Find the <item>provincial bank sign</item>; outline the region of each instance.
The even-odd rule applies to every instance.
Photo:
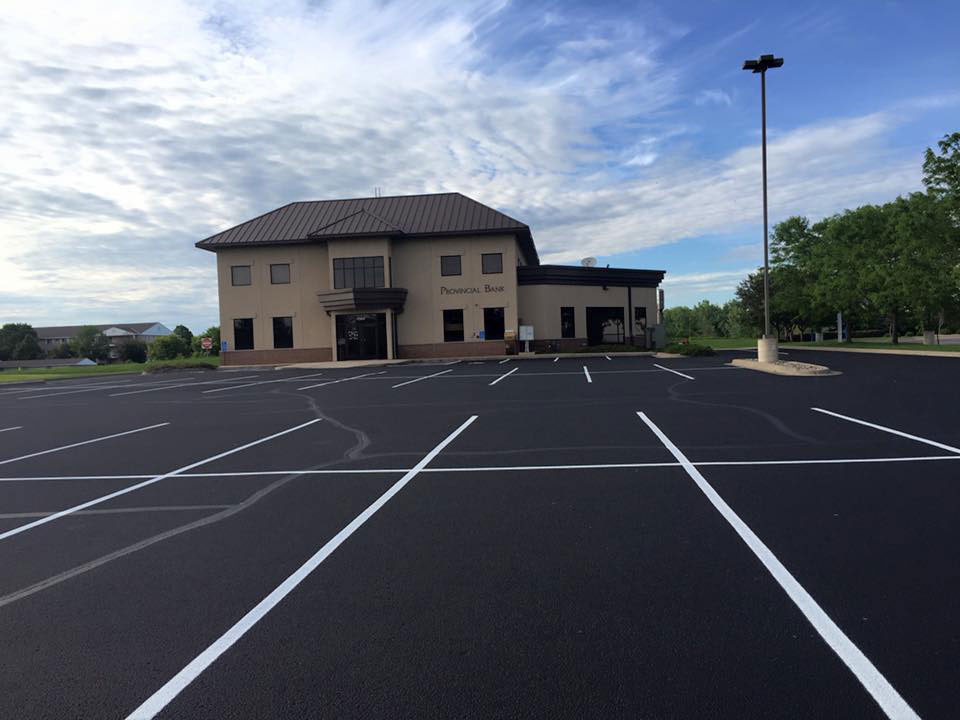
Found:
[[[468,287],[450,288],[445,286],[441,286],[440,291],[441,295],[454,295],[469,294],[492,293],[504,292],[505,287],[502,285],[494,285],[484,284],[483,287]]]

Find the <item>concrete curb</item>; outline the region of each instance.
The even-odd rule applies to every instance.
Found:
[[[646,352],[602,353],[535,353],[537,354],[424,358],[391,360],[341,361],[333,361],[309,363],[295,363],[280,365],[271,364],[263,365],[238,365],[220,366],[217,370],[229,370],[240,369],[247,370],[270,369],[343,369],[365,367],[380,367],[398,365],[429,364],[429,365],[450,364],[460,362],[502,360],[507,359],[511,361],[542,360],[551,360],[556,357],[569,358],[581,358],[626,357],[682,358],[687,356],[645,351]]]
[[[781,350],[789,347],[789,351],[797,350],[839,352],[895,355],[960,358],[960,352],[944,351],[907,350],[866,348],[834,347],[805,346],[781,345]]]
[[[731,361],[728,365],[782,376],[799,377],[819,377],[834,376],[842,374],[840,371],[832,370],[824,366],[805,363],[798,363],[793,361],[761,362],[755,359],[738,358]]]

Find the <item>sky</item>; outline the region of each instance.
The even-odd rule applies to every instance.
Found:
[[[667,306],[728,300],[743,277],[762,263],[759,77],[740,70],[743,60],[774,52],[786,62],[767,76],[770,224],[796,214],[814,219],[921,189],[923,151],[960,126],[960,4],[953,0],[812,2],[620,2],[289,0],[121,2],[32,0],[4,5],[0,27],[0,321],[42,325],[155,321],[202,330],[218,321],[214,254],[194,248],[194,242],[291,201],[436,192],[459,191],[529,224],[543,262],[575,264],[591,255],[603,266],[664,269]]]

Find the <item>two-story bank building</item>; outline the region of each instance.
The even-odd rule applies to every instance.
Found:
[[[569,351],[592,345],[622,343],[644,346],[663,343],[660,285],[664,271],[551,265],[540,264],[529,226],[459,193],[303,202],[294,202],[198,242],[197,247],[215,252],[217,258],[223,364],[234,365],[341,360],[505,355],[524,349],[519,337],[521,325],[532,335],[531,351]]]

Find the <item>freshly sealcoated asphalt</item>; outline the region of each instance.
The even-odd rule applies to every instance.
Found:
[[[0,428],[23,426],[0,434],[0,460],[86,443],[0,465],[0,718],[126,717],[180,672],[472,415],[476,419],[297,586],[160,710],[164,718],[330,717],[884,718],[883,710],[637,413],[642,411],[668,437],[920,717],[954,717],[960,656],[957,460],[754,464],[758,462],[940,457],[957,453],[811,410],[818,407],[955,447],[960,446],[957,359],[808,353],[799,359],[831,365],[843,375],[818,378],[777,377],[725,365],[736,353],[680,360],[572,358],[322,371],[254,371],[129,378],[102,386],[75,381],[0,390]],[[319,418],[318,422],[8,537],[11,529]],[[166,425],[95,442],[87,441],[162,423]],[[445,374],[393,389],[396,384],[446,370]],[[686,379],[653,366],[654,362],[696,378]]]

